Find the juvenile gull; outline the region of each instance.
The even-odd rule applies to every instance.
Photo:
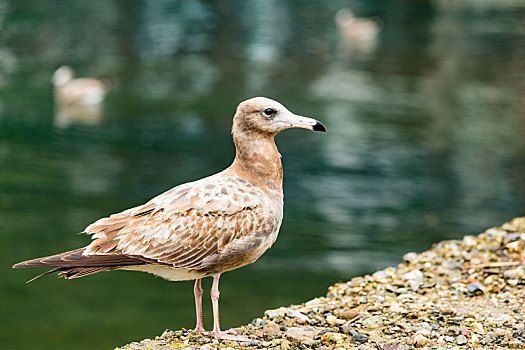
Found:
[[[155,197],[143,205],[100,219],[87,227],[83,232],[92,235],[92,242],[86,247],[55,255],[21,262],[12,267],[17,268],[43,266],[55,268],[37,277],[57,271],[62,276],[68,279],[81,277],[102,271],[115,270],[128,270],[148,272],[172,281],[195,280],[194,290],[197,321],[195,331],[203,333],[201,279],[209,276],[213,277],[211,292],[214,318],[213,336],[218,339],[243,340],[247,338],[220,331],[218,302],[219,298],[219,278],[222,273],[250,264],[259,258],[276,240],[283,216],[282,164],[280,155],[274,141],[275,135],[282,130],[294,127],[326,132],[326,128],[319,121],[293,114],[278,102],[261,96],[241,102],[233,119],[232,134],[237,154],[231,166],[217,174],[192,182],[177,186]]]

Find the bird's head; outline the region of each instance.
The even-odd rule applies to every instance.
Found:
[[[281,104],[273,100],[263,97],[255,97],[242,102],[238,107],[234,117],[232,131],[234,134],[238,131],[243,132],[255,132],[265,134],[273,135],[283,130],[290,128],[304,128],[309,130],[326,132],[326,127],[320,122],[314,119],[301,116],[292,113]]]
[[[52,79],[52,83],[56,86],[63,86],[69,82],[74,78],[74,72],[72,68],[68,66],[60,66],[54,73]]]

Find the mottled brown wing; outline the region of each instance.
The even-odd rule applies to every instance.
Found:
[[[218,251],[231,242],[247,235],[261,228],[265,220],[266,197],[258,188],[237,177],[222,177],[215,175],[208,178],[179,186],[156,197],[144,205],[99,220],[86,228],[86,232],[93,235],[94,241],[86,248],[86,254],[120,254],[141,257],[182,268],[198,268],[201,261],[206,257]]]

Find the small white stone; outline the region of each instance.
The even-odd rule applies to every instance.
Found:
[[[429,339],[424,336],[420,334],[418,334],[414,336],[414,340],[417,347],[419,347],[423,346],[428,343]]]
[[[427,329],[421,329],[417,331],[416,331],[415,335],[422,335],[426,337],[429,337],[431,335],[431,331]]]

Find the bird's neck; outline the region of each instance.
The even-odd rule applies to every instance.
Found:
[[[273,134],[266,134],[254,132],[234,132],[233,137],[234,143],[236,147],[236,155],[233,163],[230,169],[258,184],[266,187],[270,190],[282,193],[282,185],[283,173],[281,160],[281,156],[275,144]]]

